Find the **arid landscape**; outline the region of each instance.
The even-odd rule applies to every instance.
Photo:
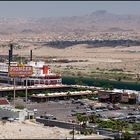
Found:
[[[71,130],[55,127],[43,126],[43,124],[38,124],[32,121],[28,120],[21,122],[16,121],[14,122],[7,122],[1,121],[0,124],[0,139],[72,139],[73,135],[69,134]],[[102,139],[109,138],[101,135],[93,134],[89,136],[75,134],[75,138],[78,139],[82,138],[83,139]],[[10,128],[12,127],[13,129]]]
[[[139,39],[140,39],[139,26],[139,15],[119,15],[110,13],[104,10],[99,10],[87,15],[80,16],[64,17],[55,18],[21,19],[16,18],[12,19],[4,18],[0,18],[1,25],[5,25],[7,23],[3,28],[0,33],[0,55],[4,55],[8,54],[9,47],[8,46],[9,43],[13,43],[15,47],[14,48],[14,53],[21,57],[26,57],[29,61],[30,50],[34,51],[33,52],[33,59],[41,60],[45,60],[52,68],[54,72],[60,73],[64,76],[86,76],[96,78],[107,79],[111,79],[119,81],[139,81],[140,48],[140,44]],[[58,60],[65,60],[69,62],[64,63]]]
[[[54,59],[58,60],[61,59],[76,60],[75,62],[71,62],[67,63],[57,62],[49,63],[53,70],[54,71],[66,76],[71,75],[77,75],[82,76],[80,75],[87,76],[91,76],[99,78],[103,78],[116,79],[120,77],[118,76],[125,76],[120,78],[122,78],[122,80],[132,80],[137,81],[138,75],[140,71],[139,72],[140,58],[140,46],[124,47],[119,46],[114,48],[110,47],[105,47],[93,48],[95,47],[90,48],[86,45],[80,44],[82,45],[77,45],[69,47],[64,49],[60,49],[48,47],[39,47],[41,46],[30,47],[28,48],[33,50],[33,59],[37,58],[38,60],[42,60],[41,57],[45,60]],[[15,54],[19,54],[24,56],[28,56],[28,60],[29,58],[29,51],[21,49],[19,50],[15,50],[14,52]]]
[[[63,128],[58,128],[54,127],[54,128],[42,126],[41,124],[38,124],[28,121],[24,122],[11,122],[13,123],[8,122],[4,123],[0,122],[0,128],[1,132],[0,139],[37,139],[41,138],[42,139],[49,139],[62,138],[71,137],[68,130],[62,129]],[[13,128],[15,129],[11,129],[11,127]]]
[[[23,57],[26,56],[29,60],[30,51],[32,48],[33,52],[33,59],[44,60],[48,62],[48,60],[61,60],[66,59],[71,61],[69,63],[57,62],[50,62],[48,63],[51,67],[54,72],[56,72],[60,73],[64,76],[73,76],[77,75],[82,76],[91,76],[97,78],[109,79],[113,79],[118,80],[121,75],[121,80],[128,81],[139,81],[139,76],[138,76],[140,72],[139,70],[140,62],[140,47],[138,46],[127,47],[121,46],[113,47],[115,48],[109,47],[90,47],[89,49],[89,46],[85,44],[80,44],[82,45],[77,45],[65,48],[60,49],[56,48],[37,46],[29,45],[31,46],[26,49],[20,49],[14,50],[14,54],[18,54]],[[3,54],[8,52],[8,48],[5,48],[0,51]]]
[[[140,139],[140,11],[139,2],[112,2],[106,1],[96,2],[87,1],[83,2],[73,1],[62,1],[58,2],[52,1],[24,2],[26,1],[16,2],[12,2],[0,2],[0,139],[116,139],[120,140],[131,139]]]

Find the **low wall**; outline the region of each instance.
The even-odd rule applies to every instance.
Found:
[[[18,118],[19,117],[19,113],[17,112],[10,111],[8,110],[0,109],[0,119],[2,119],[4,117],[14,118]]]
[[[54,126],[67,129],[73,129],[74,126],[74,129],[79,131],[84,129],[82,127],[82,126],[78,124],[74,123],[70,123],[56,120],[50,120],[42,118],[36,118],[36,121],[42,123],[46,126]]]

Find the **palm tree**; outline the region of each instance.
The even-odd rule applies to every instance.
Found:
[[[90,122],[95,123],[96,123],[97,119],[98,118],[94,115],[90,115],[89,118]]]
[[[82,115],[78,113],[76,115],[78,122],[80,122],[80,124],[83,120]]]
[[[83,123],[87,123],[88,119],[89,120],[88,116],[83,116]]]
[[[77,113],[76,117],[77,115],[77,120],[80,122],[86,123],[89,119],[88,116],[83,116],[79,113]]]
[[[79,123],[80,123],[80,134],[81,132],[85,133],[86,130],[85,128],[86,128],[86,123],[88,121],[88,117],[87,116],[83,116],[80,113],[77,113],[76,116]],[[81,126],[82,126],[82,128],[84,128],[84,129],[81,129]],[[81,125],[81,124],[83,124]],[[82,130],[82,131],[81,130]],[[83,131],[84,130],[84,131]]]
[[[124,121],[116,120],[115,123],[115,129],[119,131],[117,132],[121,132],[119,133],[120,135],[120,139],[122,135],[122,133],[124,129],[128,124]]]
[[[126,140],[131,140],[131,134],[129,132],[125,132],[123,135],[123,139]]]
[[[135,131],[135,139],[139,139],[138,138],[137,132],[140,131],[140,124],[134,124],[132,129]]]

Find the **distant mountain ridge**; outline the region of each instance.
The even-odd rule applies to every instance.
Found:
[[[29,19],[15,18],[6,18],[0,17],[0,33],[25,33],[29,33],[58,32],[105,32],[132,31],[140,31],[140,15],[121,15],[109,13],[107,11],[103,10],[99,10],[86,15],[80,16],[63,17],[51,18],[33,18]]]

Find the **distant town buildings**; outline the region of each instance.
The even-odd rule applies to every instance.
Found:
[[[0,98],[0,119],[9,119],[7,118],[17,119],[21,121],[24,121],[26,119],[33,119],[34,117],[34,112],[32,111],[30,111],[26,109],[17,109],[10,105],[9,101],[5,98]]]

